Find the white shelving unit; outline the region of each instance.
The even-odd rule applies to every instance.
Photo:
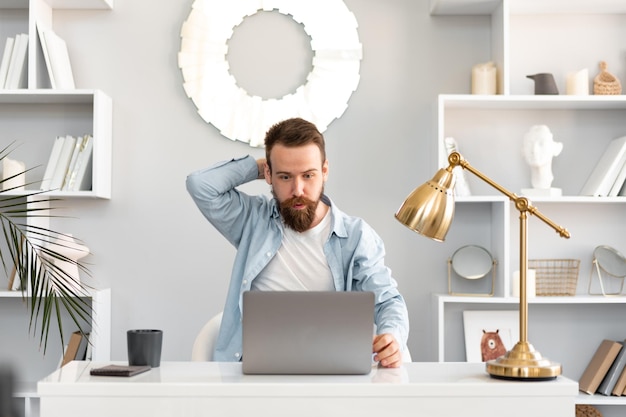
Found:
[[[92,343],[91,360],[99,362],[105,362],[110,360],[111,338],[111,293],[110,289],[103,289],[90,292],[92,312],[90,327],[90,342]],[[24,417],[34,417],[38,416],[39,401],[37,391],[37,380],[23,380],[19,379],[14,394],[16,401],[23,402]],[[0,291],[0,304],[5,299],[14,299],[23,297],[20,291]],[[45,366],[41,358],[34,358],[33,362],[39,366]],[[19,313],[23,315],[27,314],[23,305],[24,309]],[[37,343],[37,339],[31,339],[31,343]],[[55,369],[50,369],[45,372],[51,372]]]
[[[27,57],[27,81],[25,89],[0,89],[0,146],[5,147],[14,141],[17,146],[10,157],[25,162],[27,169],[35,168],[26,175],[27,186],[24,191],[4,192],[4,196],[24,196],[24,201],[37,202],[38,206],[45,209],[51,206],[50,199],[61,198],[68,201],[77,198],[111,199],[112,113],[112,100],[105,92],[92,88],[82,88],[70,90],[51,89],[36,25],[54,29],[54,12],[61,9],[79,9],[112,10],[114,0],[0,0],[0,38],[2,47],[7,37],[28,32],[29,38]],[[33,196],[32,192],[38,189],[56,136],[65,135],[81,136],[85,134],[92,134],[94,141],[92,164],[92,186],[90,190],[71,192],[52,191]],[[16,366],[21,366],[23,373],[33,376],[34,381],[20,381],[15,397],[24,401],[25,417],[34,417],[38,415],[38,402],[36,394],[36,379],[53,370],[57,358],[45,357],[30,345],[39,343],[37,339],[20,342],[5,355],[11,357],[16,350],[33,358],[14,361]],[[110,360],[110,289],[94,291],[90,294],[93,312],[91,341],[93,345],[93,360],[104,361]],[[20,292],[0,291],[0,306],[3,316],[3,332],[12,331],[13,340],[22,340],[13,326],[21,326],[28,332],[28,325],[22,321],[25,313],[14,306],[24,307],[18,300],[21,296]],[[50,219],[29,217],[28,223],[47,227]],[[71,39],[65,39],[70,51],[71,59]]]
[[[470,164],[513,192],[521,195],[522,188],[530,188],[530,172],[521,153],[523,135],[532,125],[546,124],[556,140],[564,144],[563,152],[553,160],[554,186],[563,190],[563,197],[540,198],[529,197],[533,204],[544,214],[571,232],[571,239],[562,239],[552,229],[529,215],[528,258],[581,259],[576,296],[563,297],[534,297],[529,299],[529,340],[544,356],[563,364],[564,375],[577,381],[603,337],[622,341],[626,336],[621,319],[626,311],[626,296],[603,297],[587,295],[593,249],[599,245],[610,245],[623,252],[626,248],[626,223],[623,218],[626,207],[626,197],[601,198],[579,196],[580,190],[610,140],[626,134],[626,96],[564,96],[566,74],[588,67],[590,93],[600,60],[608,62],[608,70],[622,80],[626,80],[626,65],[623,61],[624,48],[619,41],[626,32],[626,2],[614,0],[575,2],[564,0],[431,0],[431,14],[436,15],[485,15],[491,18],[491,57],[498,69],[498,95],[451,94],[439,96],[438,107],[436,159],[439,167],[447,167],[447,152],[444,146],[444,137],[455,137],[460,152]],[[468,172],[467,177],[473,196],[457,198],[455,223],[460,221],[472,234],[473,243],[486,247],[497,261],[495,295],[491,297],[433,295],[433,316],[436,321],[434,340],[439,361],[465,361],[462,315],[463,310],[518,310],[518,298],[511,297],[511,276],[519,267],[519,213],[507,198]],[[626,398],[580,394],[577,403],[597,405],[606,417],[625,409]],[[553,73],[561,95],[547,96],[533,95],[533,82],[525,76],[543,72]],[[452,246],[462,240],[453,233],[455,224],[450,231]]]
[[[46,197],[92,197],[109,199],[111,195],[112,99],[104,92],[97,89],[54,90],[50,88],[50,83],[37,30],[37,25],[54,29],[53,16],[55,9],[112,9],[114,0],[0,0],[0,39],[3,45],[6,38],[21,33],[28,33],[27,70],[27,86],[21,89],[0,89],[0,126],[3,132],[0,136],[0,144],[5,146],[14,141],[20,146],[10,157],[26,162],[26,168],[38,167],[27,175],[27,181],[34,182],[23,194],[37,189],[50,154],[55,136],[62,135],[82,136],[90,133],[94,139],[92,178],[93,182],[91,190],[75,192],[47,192]],[[28,126],[23,120],[28,115]],[[65,40],[70,46],[72,40]]]

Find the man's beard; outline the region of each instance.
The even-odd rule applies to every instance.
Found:
[[[316,201],[310,200],[304,197],[292,197],[280,203],[280,213],[284,223],[288,227],[298,232],[303,232],[309,229],[315,218],[316,210],[319,203],[319,197]],[[294,209],[294,205],[303,205],[306,207],[299,209]]]

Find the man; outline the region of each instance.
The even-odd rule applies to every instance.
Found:
[[[384,264],[384,248],[381,239],[362,219],[351,217],[340,211],[324,193],[324,185],[328,177],[329,164],[326,158],[324,138],[313,124],[300,118],[292,118],[271,126],[265,137],[266,158],[257,160],[250,156],[223,162],[191,174],[187,179],[187,189],[202,213],[237,249],[230,285],[214,356],[217,361],[237,361],[241,359],[242,337],[240,301],[243,292],[248,290],[373,291],[376,299],[375,318],[377,333],[373,340],[374,359],[383,367],[399,367],[409,331],[406,305],[389,270]],[[263,196],[252,196],[237,190],[238,186],[256,179],[264,179],[271,187],[273,199]]]

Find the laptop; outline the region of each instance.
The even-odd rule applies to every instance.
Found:
[[[294,374],[357,375],[368,374],[372,368],[372,341],[374,330],[374,296],[373,292],[299,291],[248,291],[243,293],[243,350],[242,365],[244,374]]]

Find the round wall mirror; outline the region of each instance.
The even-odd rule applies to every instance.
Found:
[[[356,89],[360,79],[359,72],[363,49],[358,36],[356,18],[342,0],[328,0],[321,2],[312,2],[267,0],[262,2],[252,2],[209,0],[194,0],[190,14],[181,29],[181,47],[178,56],[178,65],[182,72],[185,92],[195,105],[201,118],[216,127],[222,135],[230,139],[245,142],[254,147],[264,147],[264,136],[269,127],[279,121],[293,117],[301,117],[315,124],[320,132],[324,132],[331,122],[342,115],[352,94]],[[234,31],[245,19],[260,12],[277,12],[290,17],[303,27],[310,40],[310,47],[313,53],[312,67],[303,84],[296,88],[294,92],[278,97],[263,97],[251,94],[239,85],[230,71],[227,58],[228,42]]]
[[[475,245],[468,245],[460,248],[455,251],[451,259],[452,267],[456,274],[465,279],[480,279],[487,275],[491,270],[493,266],[493,259],[490,253],[485,248]]]

